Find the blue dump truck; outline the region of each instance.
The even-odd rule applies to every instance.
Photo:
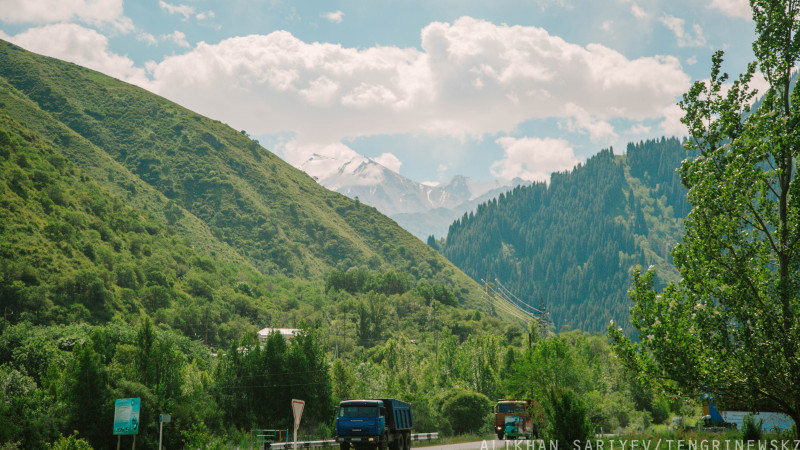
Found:
[[[411,446],[411,429],[413,424],[410,404],[394,399],[363,399],[361,400],[345,400],[340,403],[336,421],[336,440],[339,444],[341,450],[375,448],[383,450],[409,450]]]

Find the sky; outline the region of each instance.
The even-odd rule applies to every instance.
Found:
[[[601,150],[612,147],[615,153],[624,153],[627,143],[664,136],[686,136],[677,103],[693,82],[709,77],[711,56],[717,49],[726,51],[724,70],[735,76],[753,59],[754,26],[746,0],[303,0],[0,0],[0,37],[28,50],[79,64],[142,87],[246,133],[296,167],[315,154],[345,160],[359,153],[412,180],[434,184],[459,174],[478,180],[523,178],[532,181],[547,181],[551,172],[568,170]]]

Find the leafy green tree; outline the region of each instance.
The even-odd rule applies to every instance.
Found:
[[[42,447],[45,442],[58,436],[58,428],[63,425],[64,419],[57,414],[53,399],[42,390],[37,388],[34,379],[20,371],[7,365],[2,365],[0,369],[0,443],[16,443],[21,448],[35,448]]]
[[[795,160],[800,150],[800,90],[792,82],[792,73],[800,58],[800,3],[780,0],[750,0],[757,33],[753,48],[757,61],[728,86],[728,75],[721,72],[722,52],[714,54],[710,80],[695,83],[680,103],[692,138],[687,144],[698,156],[682,164],[681,173],[692,209],[684,224],[686,233],[672,255],[683,280],[666,287],[658,296],[654,290],[654,272],[635,272],[631,296],[635,304],[630,316],[641,337],[639,345],[629,341],[613,326],[608,329],[619,354],[647,380],[666,378],[665,386],[692,397],[704,392],[723,400],[751,405],[760,400],[770,399],[778,409],[800,424],[800,282],[800,187]],[[760,105],[751,112],[750,105],[757,92],[749,85],[757,68],[769,83]]]
[[[315,331],[303,331],[294,337],[289,345],[278,332],[270,334],[263,348],[252,337],[233,344],[225,357],[221,359],[217,375],[217,387],[218,401],[229,423],[244,429],[257,428],[288,428],[291,423],[291,398],[304,399],[309,407],[303,417],[313,422],[322,423],[328,420],[332,411],[331,386],[325,352],[320,338]]]
[[[341,359],[336,359],[332,366],[331,383],[332,381],[332,394],[334,402],[338,402],[346,399],[350,399],[354,398],[355,390],[355,376],[348,366],[343,363]]]
[[[112,436],[109,430],[113,429],[113,398],[109,388],[107,371],[103,365],[100,356],[95,350],[92,341],[84,345],[75,347],[73,351],[74,359],[67,371],[65,379],[66,385],[65,399],[67,403],[69,416],[68,425],[77,430],[97,448],[109,448],[112,444]]]
[[[574,345],[567,341],[566,336],[554,335],[549,338],[534,343],[517,362],[508,381],[508,390],[517,398],[523,398],[546,399],[549,393],[564,388],[569,388],[581,394],[586,392],[588,388],[589,377],[587,363]]]

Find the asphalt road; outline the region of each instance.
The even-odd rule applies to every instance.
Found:
[[[443,445],[435,445],[420,447],[414,447],[413,450],[419,449],[434,450],[540,450],[545,447],[538,441],[514,440],[487,440],[483,441],[478,441],[463,443]]]

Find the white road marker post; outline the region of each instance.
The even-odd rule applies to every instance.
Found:
[[[302,400],[292,399],[292,409],[294,417],[294,443],[293,448],[296,450],[297,448],[297,432],[304,407],[305,402]]]

